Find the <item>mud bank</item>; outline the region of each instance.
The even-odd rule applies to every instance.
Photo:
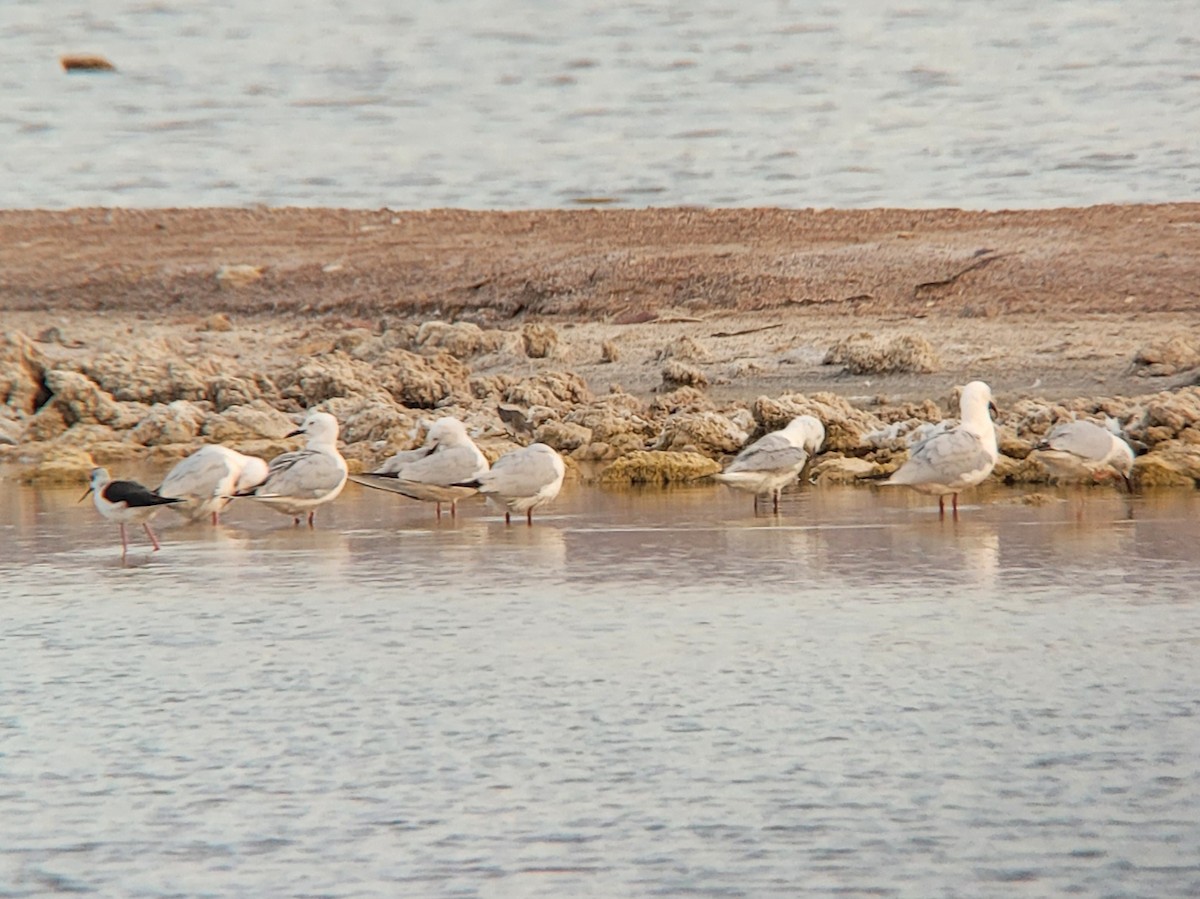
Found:
[[[489,455],[537,439],[560,449],[579,477],[657,482],[703,477],[750,440],[804,412],[824,420],[830,436],[812,471],[816,480],[851,480],[888,471],[904,459],[907,436],[921,424],[953,415],[955,386],[977,376],[991,382],[999,401],[1002,460],[993,477],[1024,484],[1048,478],[1032,447],[1056,421],[1074,416],[1117,419],[1140,452],[1135,473],[1143,485],[1195,486],[1200,470],[1199,205],[1177,204],[1027,212],[695,210],[500,213],[304,210],[0,212],[0,461],[26,479],[81,481],[90,465],[166,463],[209,441],[268,457],[295,445],[284,438],[296,413],[316,404],[338,416],[351,465],[362,468],[421,440],[428,423],[445,414],[464,419]]]

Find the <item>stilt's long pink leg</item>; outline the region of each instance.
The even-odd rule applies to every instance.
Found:
[[[128,546],[126,528],[124,523],[119,523],[120,534],[122,543],[122,557],[124,558],[127,554]]]
[[[143,524],[144,529],[152,544],[154,551],[159,551],[161,547],[148,523]]]

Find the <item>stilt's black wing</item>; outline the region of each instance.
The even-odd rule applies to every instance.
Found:
[[[137,482],[120,480],[111,482],[104,487],[104,496],[109,502],[116,503],[125,502],[128,507],[133,508],[175,503],[182,501],[178,499],[162,497]]]

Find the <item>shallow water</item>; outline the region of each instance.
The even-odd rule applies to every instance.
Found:
[[[1105,0],[921,0],[901,5],[880,0],[818,5],[777,0],[701,0],[667,5],[476,0],[399,5],[362,0],[189,4],[142,0],[8,0],[0,5],[0,207],[284,205],[521,208],[603,201],[626,205],[1026,207],[1195,199],[1200,191],[1194,136],[1200,129],[1200,19],[1191,0],[1159,0],[1144,9]],[[102,52],[118,66],[117,74],[64,75],[57,58],[71,52]]]
[[[116,532],[72,491],[32,491],[7,482],[0,498],[0,656],[4,661],[0,738],[0,895],[582,896],[699,895],[1181,895],[1200,891],[1200,703],[1194,687],[1200,672],[1196,497],[1178,492],[1128,500],[1101,489],[1044,506],[1018,505],[1003,491],[942,522],[925,497],[883,490],[812,490],[786,496],[783,515],[754,517],[746,497],[715,487],[659,493],[570,488],[534,527],[508,527],[477,503],[438,523],[427,506],[352,486],[308,531],[265,509],[235,506],[222,528],[159,526],[164,549],[152,555],[141,537],[122,566]]]

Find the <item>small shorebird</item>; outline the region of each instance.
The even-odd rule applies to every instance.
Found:
[[[960,397],[960,425],[936,434],[912,446],[909,458],[884,484],[909,486],[921,493],[937,495],[939,499],[939,515],[944,516],[944,497],[951,494],[954,517],[958,514],[957,501],[959,492],[982,482],[992,472],[998,457],[997,439],[992,415],[995,411],[990,387],[982,381],[972,381],[963,388]]]
[[[339,430],[337,419],[328,413],[313,410],[308,412],[300,427],[285,436],[307,436],[306,448],[277,456],[269,462],[267,478],[254,488],[236,494],[263,502],[281,513],[291,515],[297,527],[306,511],[308,527],[313,527],[316,507],[334,500],[341,492],[347,480],[347,465],[336,446]]]
[[[743,449],[735,458],[715,479],[731,487],[754,494],[754,508],[757,513],[760,494],[771,494],[774,513],[778,513],[782,489],[799,475],[811,454],[818,452],[825,439],[824,425],[814,416],[804,415],[794,419],[783,429],[770,433]]]
[[[122,559],[127,555],[128,547],[126,524],[141,524],[150,540],[154,551],[159,551],[160,545],[149,524],[150,519],[161,510],[163,506],[182,502],[178,499],[161,496],[137,482],[125,480],[113,480],[105,468],[93,468],[90,474],[90,486],[79,502],[92,493],[95,506],[102,516],[118,523],[122,542]]]
[[[479,471],[472,478],[457,485],[472,488],[505,507],[505,523],[511,524],[511,513],[525,513],[528,525],[532,525],[533,510],[553,500],[560,491],[565,474],[565,465],[560,455],[545,443],[535,443],[502,455],[489,470]]]
[[[1035,448],[1038,460],[1043,463],[1055,479],[1065,481],[1087,481],[1121,477],[1128,491],[1132,492],[1131,474],[1134,462],[1134,453],[1127,442],[1107,428],[1089,421],[1072,421],[1056,424]]]
[[[378,470],[350,477],[353,481],[362,485],[397,493],[411,498],[436,503],[436,515],[440,519],[442,502],[450,502],[450,515],[455,518],[457,500],[476,494],[476,488],[458,485],[489,469],[486,458],[469,436],[463,423],[447,416],[438,420],[430,427],[424,444],[417,449],[399,452],[385,461]]]
[[[215,444],[205,446],[188,456],[171,469],[156,492],[161,496],[181,499],[171,508],[194,522],[210,513],[212,525],[218,524],[220,512],[230,503],[236,494],[248,491],[262,483],[268,477],[268,467],[265,461],[257,457],[245,455],[229,448]]]

